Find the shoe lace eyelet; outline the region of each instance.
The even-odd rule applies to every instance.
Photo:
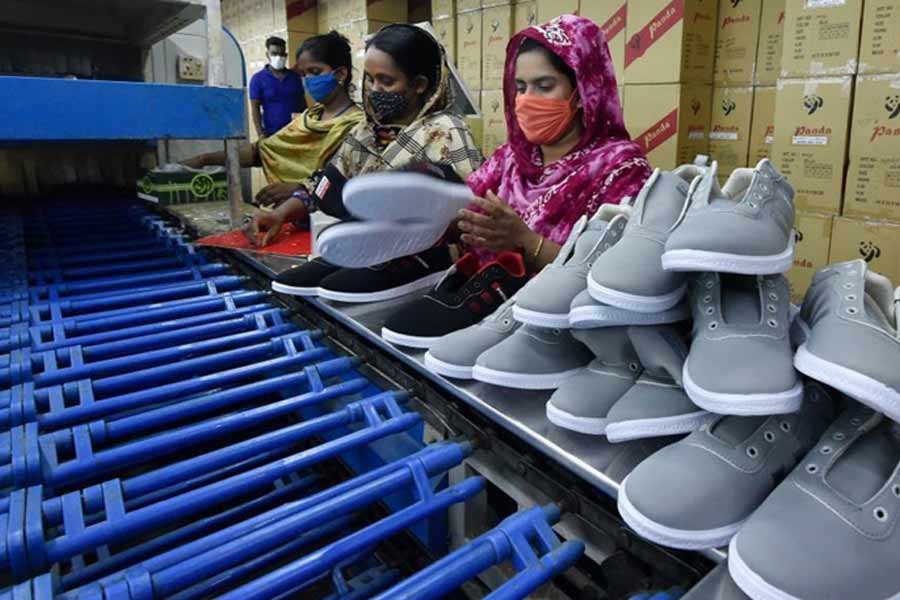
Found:
[[[715,286],[714,281],[710,280],[711,281],[707,281],[705,285],[706,289],[711,289]]]
[[[858,297],[854,294],[849,294],[844,298],[848,301],[855,301],[857,298]]]
[[[765,431],[764,434],[764,438],[766,442],[772,443],[775,441],[776,437],[774,433],[770,431]]]
[[[790,423],[786,421],[781,421],[779,425],[780,429],[786,433],[790,432],[792,428]]]
[[[559,335],[561,334],[561,330],[557,328],[554,328],[551,330],[554,335]]]
[[[502,324],[505,326],[509,326],[511,324],[511,320],[507,318],[502,320]]]
[[[771,291],[768,295],[768,297],[771,301],[775,302],[778,301],[778,296],[776,293],[772,292]]]
[[[851,315],[855,315],[858,314],[859,310],[855,307],[851,306],[846,309],[846,312]]]
[[[637,363],[633,362],[629,364],[629,370],[633,372],[637,372],[641,366]]]
[[[900,485],[896,484],[895,483],[892,487],[892,492],[894,496],[900,498]]]
[[[889,516],[887,511],[883,507],[879,506],[874,508],[873,514],[876,520],[880,522],[886,522]]]
[[[711,303],[712,301],[712,296],[710,295],[706,295],[705,297],[704,295],[703,302],[706,303]]]
[[[806,466],[806,472],[810,474],[814,474],[818,472],[818,467],[816,464],[812,463]]]
[[[833,452],[833,448],[830,446],[825,445],[827,446],[823,446],[820,450],[821,455],[829,455]]]
[[[707,315],[711,315],[715,312],[713,307],[706,307],[708,308],[704,311]]]
[[[847,282],[843,284],[843,288],[847,290],[850,290],[854,288],[855,287],[853,283],[851,282]]]
[[[711,330],[716,330],[718,327],[718,323],[715,321],[709,323],[708,328]]]
[[[751,458],[756,458],[759,454],[759,452],[757,448],[753,446],[749,446],[746,450],[747,455]]]
[[[850,420],[850,424],[854,426],[858,426],[861,425],[862,421],[859,417],[855,417]]]
[[[836,441],[841,441],[845,439],[845,434],[841,432],[837,432],[833,434],[832,439]]]
[[[776,306],[772,304],[768,304],[766,308],[769,313],[773,313],[773,314],[777,312],[777,310]]]
[[[751,209],[755,209],[757,208],[757,204],[754,202],[749,202],[748,204]]]
[[[772,328],[774,328],[778,327],[778,323],[777,321],[773,319],[769,319],[767,322],[768,326]]]

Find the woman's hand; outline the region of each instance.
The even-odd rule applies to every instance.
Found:
[[[287,182],[281,182],[267,185],[259,191],[256,197],[257,204],[261,206],[278,206],[291,197],[291,195],[301,187],[297,183]]]
[[[520,249],[530,250],[537,242],[536,235],[507,203],[491,192],[487,192],[486,198],[474,198],[472,204],[482,209],[483,213],[479,213],[466,209],[460,210],[458,227],[462,233],[461,240],[468,245],[497,252]]]
[[[277,235],[285,220],[278,210],[270,212],[257,212],[243,230],[253,246],[267,246]],[[261,241],[259,239],[260,232],[266,232]]]

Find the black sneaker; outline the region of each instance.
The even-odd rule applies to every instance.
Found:
[[[440,245],[410,256],[400,258],[375,266],[355,269],[347,268],[341,269],[322,280],[318,292],[320,297],[330,300],[349,303],[358,303],[382,301],[399,297],[434,286],[443,276],[445,271],[453,265],[449,246]]]
[[[443,336],[474,324],[491,314],[527,282],[526,270],[521,255],[514,252],[503,252],[493,261],[479,268],[476,256],[470,253],[460,259],[437,286],[424,297],[402,308],[387,320],[381,332],[384,339],[398,345],[417,348],[427,348]]]
[[[302,265],[295,266],[279,274],[272,282],[272,289],[277,292],[289,295],[302,296],[317,296],[319,291],[319,284],[328,276],[338,272],[341,268],[317,257]]]

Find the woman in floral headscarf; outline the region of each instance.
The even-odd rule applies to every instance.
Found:
[[[504,99],[509,142],[501,147],[466,181],[477,197],[473,203],[479,210],[462,210],[459,225],[463,241],[474,248],[495,252],[519,249],[532,270],[537,270],[554,259],[576,221],[584,214],[593,214],[602,203],[620,203],[624,197],[635,195],[652,172],[640,147],[631,140],[625,127],[613,67],[605,37],[597,25],[587,19],[566,14],[547,23],[522,30],[508,43],[504,82]]]

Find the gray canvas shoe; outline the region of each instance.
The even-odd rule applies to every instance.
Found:
[[[549,421],[562,428],[590,435],[600,435],[606,432],[608,411],[633,385],[641,370],[640,363],[624,327],[575,331],[572,335],[593,351],[596,358],[583,370],[564,382],[552,395],[546,406],[546,413]]]
[[[800,412],[789,415],[765,417],[720,416],[682,440],[664,448],[647,458],[627,476],[619,491],[618,508],[625,522],[637,533],[654,542],[671,547],[694,550],[725,546],[744,522],[772,491],[777,483],[817,441],[833,416],[835,402],[820,384],[809,382],[806,391],[807,401]]]
[[[671,172],[655,170],[637,196],[631,217],[620,242],[595,260],[588,279],[588,288],[592,297],[603,303],[638,312],[660,312],[675,306],[683,297],[685,289],[684,274],[664,271],[661,262],[667,238],[685,206],[692,182],[705,171],[705,167],[684,165]]]
[[[567,330],[539,328],[524,324],[511,335],[479,356],[472,373],[474,379],[495,385],[517,389],[554,389],[559,387],[565,380],[579,372],[593,357],[588,349],[574,338]]]
[[[574,298],[587,287],[586,278],[595,259],[611,247],[619,240],[627,222],[627,216],[631,210],[629,205],[602,205],[593,218],[582,217],[576,224],[555,260],[524,286],[520,292],[513,314],[517,321],[540,327],[555,328],[569,328],[569,308]]]
[[[664,269],[679,271],[710,271],[746,274],[778,274],[787,272],[792,266],[794,247],[793,229],[795,214],[793,188],[766,158],[758,163],[755,169],[739,168],[732,173],[723,188],[719,188],[716,178],[717,163],[713,163],[701,182],[688,199],[689,206],[667,240],[662,262]]]
[[[637,325],[653,325],[679,322],[690,318],[690,310],[687,302],[682,301],[672,308],[662,311],[653,313],[637,312],[620,308],[599,302],[590,295],[589,291],[585,289],[574,298],[570,306],[568,317],[569,321],[568,326],[573,329],[585,329]]]
[[[694,335],[689,355],[684,367],[683,383],[686,391],[695,404],[709,411],[721,414],[748,415],[768,415],[795,412],[799,407],[804,393],[801,381],[792,363],[793,351],[790,344],[789,287],[783,276],[753,276],[705,273],[691,280],[690,297],[694,320]]]
[[[854,403],[825,433],[817,444],[746,522],[729,546],[728,570],[740,588],[752,598],[838,600],[855,599],[864,600],[900,597],[900,529],[900,445],[889,423],[880,415]]]
[[[865,261],[857,260],[832,265],[817,273],[806,295],[798,321],[807,338],[798,350],[794,359],[796,368],[808,376],[834,387],[896,421],[900,421],[900,307],[900,287],[896,291],[886,277],[869,270]]]
[[[425,365],[433,371],[444,376],[459,379],[472,379],[472,371],[478,356],[507,338],[521,325],[513,319],[512,313],[515,297],[508,300],[493,313],[479,323],[444,336],[431,346],[424,358]]]
[[[699,408],[691,401],[682,388],[681,383],[683,365],[688,352],[687,345],[679,332],[671,326],[628,327],[628,335],[644,370],[634,384],[612,407],[607,414],[606,436],[610,442],[622,442],[635,439],[688,433],[697,429],[709,418],[709,413]]]

